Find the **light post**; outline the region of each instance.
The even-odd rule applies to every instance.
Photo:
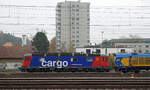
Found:
[[[101,32],[102,36],[102,43],[101,48],[103,48],[103,37],[104,31]]]

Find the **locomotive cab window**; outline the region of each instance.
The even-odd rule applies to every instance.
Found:
[[[71,62],[78,62],[78,59],[76,58],[71,58]]]
[[[25,58],[26,61],[31,61],[31,56],[28,56],[26,57]]]
[[[88,62],[93,62],[93,58],[89,58],[89,57],[85,60]]]
[[[26,60],[26,57],[23,57],[23,60]]]
[[[104,57],[103,58],[102,56],[101,61],[104,61]]]

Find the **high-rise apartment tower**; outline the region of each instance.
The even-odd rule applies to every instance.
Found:
[[[66,49],[72,48],[73,50],[77,47],[82,47],[88,45],[90,41],[89,36],[90,30],[89,32],[90,18],[90,10],[89,12],[90,3],[83,2],[77,1],[64,1],[66,2],[61,2],[57,3],[56,12],[56,48],[57,50]]]

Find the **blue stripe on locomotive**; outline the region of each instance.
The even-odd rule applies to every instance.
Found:
[[[60,58],[62,62],[67,61],[68,62],[68,66],[66,67],[92,67],[92,65],[95,58],[95,56],[34,56],[33,55],[32,60],[30,64],[30,67],[44,67],[42,65],[42,61],[41,63],[40,58],[45,58],[46,63],[47,62],[50,61],[54,62],[52,61],[56,61],[56,59]],[[78,59],[77,62],[71,62],[71,58],[75,58]],[[87,60],[86,62],[87,58],[92,58],[94,60],[92,62],[87,62]],[[57,66],[56,64],[55,66]]]
[[[134,57],[150,57],[150,54],[138,54],[136,55],[131,55]]]
[[[116,58],[119,57],[123,57],[121,58],[125,57],[126,57],[126,58],[130,56],[137,57],[150,57],[150,54],[138,54],[126,53],[123,54],[121,53],[117,54],[116,53]]]

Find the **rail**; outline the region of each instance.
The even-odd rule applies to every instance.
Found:
[[[111,89],[116,88],[120,89],[123,88],[129,89],[134,88],[150,89],[150,77],[137,77],[133,78],[127,77],[94,77],[53,77],[49,78],[0,78],[0,88],[3,89],[48,89],[46,88],[55,89],[78,89],[80,88],[85,89],[89,88],[93,89],[100,88],[107,88]]]

